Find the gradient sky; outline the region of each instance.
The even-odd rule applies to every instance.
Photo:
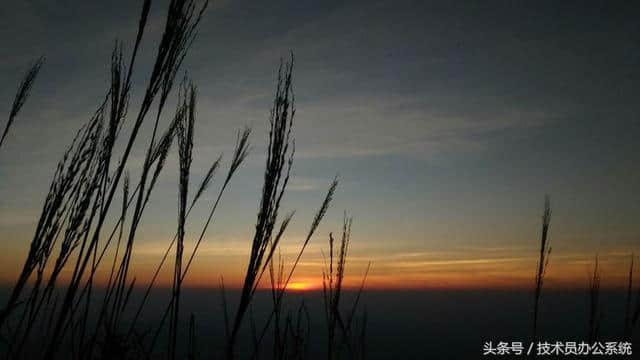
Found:
[[[551,285],[583,285],[596,252],[601,256],[604,286],[622,284],[631,251],[640,254],[640,131],[638,10],[623,2],[457,2],[453,4],[407,1],[217,1],[206,11],[199,36],[184,64],[199,88],[194,184],[219,153],[231,154],[237,128],[253,125],[252,154],[232,183],[186,285],[216,285],[221,274],[232,284],[239,281],[249,250],[262,181],[267,120],[279,58],[295,52],[295,91],[298,111],[294,130],[297,150],[290,191],[285,197],[285,210],[298,210],[282,249],[286,260],[291,261],[331,179],[338,173],[341,181],[332,208],[305,256],[294,281],[318,284],[329,231],[339,232],[344,209],[354,216],[352,255],[347,279],[356,284],[369,260],[373,263],[369,281],[371,287],[498,287],[531,286],[533,280],[544,193],[552,196],[551,256],[548,280]],[[78,127],[92,114],[107,88],[110,53],[116,38],[124,40],[129,52],[141,1],[88,2],[39,0],[6,3],[0,15],[0,113],[8,114],[16,86],[31,60],[43,54],[47,58],[31,96],[0,152],[0,282],[12,282],[18,274],[56,163]],[[147,277],[176,228],[177,164],[171,159],[144,219],[136,249],[135,272],[141,278]],[[141,64],[150,64],[163,24],[164,3],[158,0],[153,7]],[[199,230],[218,182],[190,220],[190,242]],[[137,96],[149,70],[138,67]],[[135,150],[132,161],[141,162],[142,146]]]

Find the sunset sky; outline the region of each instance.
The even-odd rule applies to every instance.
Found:
[[[462,6],[415,1],[215,1],[205,13],[199,35],[183,65],[199,88],[194,157],[194,187],[221,152],[227,166],[239,128],[253,126],[251,154],[231,184],[184,286],[216,286],[221,275],[230,286],[238,286],[245,269],[255,224],[265,159],[267,122],[280,58],[295,52],[294,86],[297,110],[295,123],[296,159],[282,214],[295,209],[296,215],[283,243],[282,256],[290,266],[331,180],[338,174],[340,182],[332,207],[304,256],[293,280],[299,289],[319,288],[329,232],[340,233],[344,211],[354,217],[351,254],[347,270],[347,285],[357,286],[369,261],[372,265],[367,283],[370,288],[517,288],[533,286],[544,197],[548,192],[552,205],[550,243],[552,250],[547,277],[548,286],[585,286],[594,256],[599,254],[604,286],[623,286],[632,251],[640,255],[640,70],[639,13],[621,3],[582,7],[572,2],[509,2],[475,2]],[[0,13],[0,114],[8,114],[18,83],[32,60],[43,54],[47,58],[29,99],[0,152],[0,283],[11,284],[19,274],[56,164],[79,127],[92,115],[108,88],[110,56],[116,38],[124,41],[125,55],[130,53],[141,1],[105,1],[36,0],[6,3]],[[172,155],[153,196],[134,249],[134,274],[147,280],[176,230],[178,164]],[[132,109],[136,109],[162,27],[164,4],[155,4],[137,70]],[[220,185],[226,166],[188,221],[187,252],[191,248]],[[148,139],[141,138],[131,160],[140,164]],[[161,282],[171,283],[169,268]]]

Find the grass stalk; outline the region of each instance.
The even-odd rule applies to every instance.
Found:
[[[534,305],[533,318],[533,325],[532,342],[535,343],[538,338],[538,328],[540,299],[545,275],[548,266],[549,256],[551,252],[551,248],[548,243],[548,233],[550,224],[551,212],[549,195],[545,197],[544,209],[542,219],[542,228],[540,246],[539,257],[537,265],[537,270],[535,280]]]
[[[44,57],[41,57],[35,60],[23,77],[18,87],[10,112],[7,122],[0,138],[0,149],[7,135],[16,118],[29,96],[36,78],[44,62]]]
[[[589,281],[589,317],[588,340],[589,344],[592,344],[598,340],[602,315],[601,311],[600,296],[600,290],[601,278],[598,257],[596,254],[594,269]]]

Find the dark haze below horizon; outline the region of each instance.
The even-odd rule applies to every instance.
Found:
[[[411,359],[434,358],[459,359],[482,358],[482,346],[485,341],[520,341],[526,344],[530,341],[533,294],[529,290],[365,290],[362,295],[357,316],[366,308],[367,313],[366,346],[368,359]],[[540,341],[587,341],[588,317],[588,294],[586,290],[566,290],[550,289],[543,292],[540,317]],[[191,289],[183,291],[180,340],[183,348],[187,338],[189,317],[192,312],[196,320],[196,332],[199,355],[205,358],[223,355],[224,330],[220,292],[216,289]],[[295,314],[302,299],[308,307],[311,321],[310,359],[326,358],[326,338],[321,291],[292,291],[285,298],[285,308]],[[622,341],[626,292],[619,290],[603,290],[601,296],[604,312],[600,341]],[[142,313],[138,329],[155,329],[169,298],[169,289],[154,289]],[[257,292],[253,309],[258,330],[262,328],[271,308],[270,292],[265,290]],[[243,326],[237,358],[249,358],[252,347],[249,322]],[[227,289],[227,294],[230,314],[234,311],[239,291]],[[354,299],[354,291],[345,292],[343,311],[347,313]],[[135,289],[130,308],[136,307],[142,293],[141,289]],[[264,338],[262,356],[270,355],[270,337]],[[0,290],[0,301],[5,301],[8,294],[8,288],[3,286]],[[100,289],[93,296],[100,299]],[[640,340],[636,331],[635,341]]]

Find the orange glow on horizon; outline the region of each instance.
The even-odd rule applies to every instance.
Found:
[[[355,251],[348,261],[343,285],[344,290],[357,291],[360,287],[369,262],[373,264],[364,284],[364,290],[390,290],[485,289],[528,290],[534,286],[536,258],[529,250],[506,249],[499,252],[495,250],[479,251],[458,250],[450,253],[404,252],[384,254],[374,251]],[[183,284],[184,288],[217,288],[222,277],[227,289],[241,289],[244,278],[246,257],[243,250],[230,251],[226,254],[212,253],[206,246],[201,249],[203,253],[202,258],[197,258]],[[593,261],[592,255],[581,252],[565,252],[555,252],[551,259],[551,267],[545,281],[545,288],[564,288],[583,289],[588,288]],[[311,291],[322,291],[322,271],[324,264],[319,251],[310,251],[299,265],[286,289],[294,292]],[[603,280],[601,288],[626,289],[628,283],[629,259],[630,254],[612,251],[599,257]],[[156,252],[140,246],[138,256],[131,264],[130,278],[136,277],[136,287],[145,287],[154,275],[158,261]],[[0,260],[0,287],[13,286],[19,275],[27,249],[9,248]],[[103,263],[108,264],[97,269],[94,282],[95,286],[104,286],[108,281],[112,257],[109,253]],[[173,274],[170,266],[165,266],[156,278],[155,288],[171,288]],[[58,285],[66,285],[73,273],[66,269],[58,277]],[[261,290],[270,290],[270,280],[265,276],[257,287]]]
[[[481,276],[475,277],[456,274],[434,275],[422,277],[409,276],[379,275],[370,276],[365,283],[364,291],[427,290],[510,290],[527,291],[533,289],[532,280],[523,274],[519,276]],[[548,277],[545,289],[588,289],[587,278],[583,279],[579,276],[567,276],[559,277]],[[305,279],[292,281],[287,285],[287,290],[293,292],[322,291],[322,284],[318,281]],[[200,276],[183,284],[184,288],[216,289],[218,285],[206,276]],[[603,289],[615,290],[626,289],[626,279],[622,276],[609,276],[602,285]],[[343,289],[347,291],[358,291],[361,284],[361,279],[350,279],[343,284]],[[226,283],[225,288],[238,290],[242,288],[241,282],[236,278]],[[14,279],[0,278],[0,286],[12,286],[16,283]],[[156,288],[170,288],[169,280],[156,282]],[[143,288],[147,286],[148,280],[142,276],[135,286]],[[95,286],[100,287],[106,285],[106,279],[100,277],[96,279]],[[61,276],[58,283],[64,285],[68,284],[68,276]],[[258,288],[261,290],[270,291],[269,284],[263,284]]]

